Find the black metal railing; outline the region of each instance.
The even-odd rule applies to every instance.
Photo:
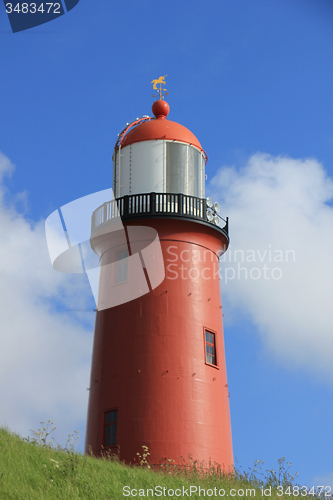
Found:
[[[95,210],[92,215],[92,232],[101,224],[108,220],[120,217],[124,220],[147,217],[177,217],[189,219],[199,220],[212,226],[224,233],[228,236],[228,218],[224,219],[218,215],[219,220],[225,225],[222,227],[208,220],[206,199],[178,193],[158,193],[152,192],[147,193],[128,195],[106,202]]]

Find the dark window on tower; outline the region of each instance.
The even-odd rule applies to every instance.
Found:
[[[215,337],[215,333],[205,330],[205,347],[206,363],[217,366],[216,359],[216,348]]]
[[[117,443],[117,410],[113,410],[105,413],[105,446],[109,446],[116,445]]]

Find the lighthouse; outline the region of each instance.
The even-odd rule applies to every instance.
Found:
[[[225,356],[219,274],[219,258],[228,249],[228,222],[217,215],[217,209],[205,195],[205,167],[207,156],[196,136],[184,126],[169,119],[169,106],[161,94],[152,107],[153,117],[145,116],[128,124],[118,137],[113,154],[113,185],[114,199],[95,209],[92,215],[90,246],[100,258],[99,284],[93,349],[85,450],[99,456],[107,450],[116,454],[127,463],[136,463],[138,453],[142,454],[142,446],[148,446],[151,464],[160,464],[168,460],[183,464],[195,461],[201,464],[218,464],[227,471],[233,466],[229,397]]]

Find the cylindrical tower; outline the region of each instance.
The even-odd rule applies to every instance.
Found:
[[[220,227],[213,222],[206,204],[204,183],[206,155],[197,138],[186,127],[166,119],[170,108],[164,100],[155,101],[152,109],[155,118],[146,117],[128,126],[119,137],[114,150],[114,200],[96,209],[92,218],[91,246],[100,257],[101,265],[93,351],[86,440],[86,453],[90,448],[97,457],[104,448],[120,455],[120,459],[133,464],[144,446],[148,446],[151,463],[158,464],[169,458],[181,463],[196,460],[202,464],[217,463],[226,470],[233,466],[230,416],[223,333],[219,275],[219,257],[226,251],[229,242],[227,222]]]

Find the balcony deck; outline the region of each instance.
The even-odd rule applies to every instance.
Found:
[[[210,210],[207,206],[205,198],[198,198],[190,195],[171,193],[158,193],[152,192],[124,196],[105,203],[99,207],[93,212],[92,216],[91,235],[102,224],[110,220],[120,217],[122,221],[127,221],[135,219],[152,218],[177,218],[187,219],[202,223],[219,231],[226,236],[229,242],[228,227],[228,217],[225,219],[219,216],[220,223],[224,223],[223,228],[208,220],[207,214]]]

